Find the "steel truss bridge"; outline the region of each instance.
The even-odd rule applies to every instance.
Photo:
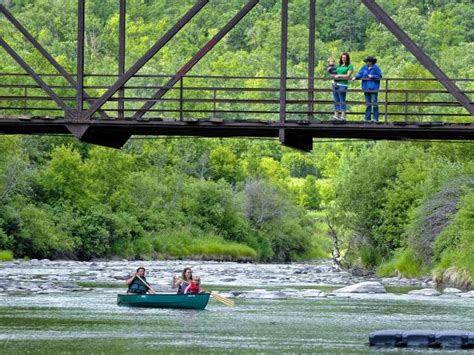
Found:
[[[451,79],[409,37],[384,11],[374,0],[360,0],[373,14],[433,75],[433,79],[397,78],[384,78],[379,93],[380,123],[363,123],[364,97],[360,90],[349,90],[347,103],[350,107],[347,121],[332,120],[332,95],[328,79],[315,77],[315,0],[308,0],[309,41],[308,46],[308,75],[304,77],[288,77],[287,71],[288,27],[288,0],[281,0],[281,34],[280,77],[205,76],[190,75],[189,71],[230,31],[258,4],[260,0],[251,0],[207,43],[175,73],[167,75],[138,75],[139,70],[187,24],[210,0],[199,0],[184,14],[182,18],[141,57],[126,70],[125,51],[126,0],[119,0],[118,63],[117,71],[108,75],[88,73],[84,71],[85,0],[78,0],[77,19],[77,71],[69,74],[4,5],[0,5],[0,12],[49,63],[56,71],[55,75],[38,73],[0,36],[0,45],[22,69],[23,73],[8,73],[0,71],[0,134],[72,134],[82,141],[117,148],[121,148],[132,135],[155,135],[221,137],[277,137],[285,145],[304,150],[312,150],[313,138],[342,138],[408,140],[474,140],[473,79]],[[249,87],[249,81],[256,84]]]

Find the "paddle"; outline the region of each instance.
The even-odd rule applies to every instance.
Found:
[[[137,278],[146,285],[149,289],[149,293],[152,294],[156,294],[156,292],[151,286],[151,285],[144,280],[138,275],[136,275]]]
[[[201,289],[205,291],[205,292],[210,293],[212,297],[216,299],[218,301],[230,307],[234,307],[235,306],[235,302],[234,301],[223,296],[214,291],[210,291],[204,288]],[[189,283],[189,282],[184,280],[180,278],[177,278],[178,281],[186,282]]]

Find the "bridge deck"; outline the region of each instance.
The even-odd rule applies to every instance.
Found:
[[[146,135],[220,137],[279,137],[279,129],[285,129],[311,136],[313,138],[331,137],[336,138],[383,139],[397,140],[408,139],[437,139],[470,140],[474,139],[474,124],[460,124],[436,122],[408,122],[372,123],[357,121],[326,121],[310,120],[288,121],[283,124],[277,122],[265,121],[204,119],[179,121],[180,120],[142,120],[138,121],[126,120],[99,120],[83,121],[22,116],[18,117],[8,117],[0,116],[0,132],[6,134],[70,134],[70,127],[89,126],[89,131],[105,135],[123,134],[134,135]]]

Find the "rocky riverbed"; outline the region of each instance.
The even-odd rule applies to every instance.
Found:
[[[189,266],[193,269],[193,273],[200,276],[205,286],[220,289],[226,297],[268,299],[336,297],[351,297],[355,295],[369,295],[387,293],[387,289],[400,288],[415,289],[407,293],[413,297],[426,296],[444,296],[474,298],[474,291],[466,292],[450,288],[440,292],[435,289],[435,283],[428,278],[415,279],[366,277],[354,276],[350,273],[342,270],[331,262],[326,260],[307,263],[275,264],[262,264],[202,261],[96,261],[90,262],[38,260],[34,259],[29,261],[19,260],[0,262],[0,293],[57,293],[92,290],[99,287],[120,287],[138,266],[144,266],[147,270],[147,279],[158,292],[173,292],[170,286],[173,275],[179,275],[183,267]]]

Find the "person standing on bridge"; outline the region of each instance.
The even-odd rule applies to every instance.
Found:
[[[377,59],[371,56],[366,56],[363,61],[366,63],[354,77],[352,80],[362,79],[362,89],[364,93],[366,107],[364,120],[367,122],[371,122],[371,116],[373,117],[373,121],[378,122],[379,118],[378,96],[378,92],[380,87],[380,80],[382,77],[382,73],[379,67],[376,65]]]
[[[350,57],[349,53],[345,52],[340,55],[339,64],[336,68],[336,74],[332,74],[332,76],[335,81],[333,88],[334,105],[335,107],[334,118],[337,120],[345,120],[346,118],[347,105],[346,104],[346,94],[347,92],[349,79],[351,79],[354,69],[353,65],[350,62]]]

